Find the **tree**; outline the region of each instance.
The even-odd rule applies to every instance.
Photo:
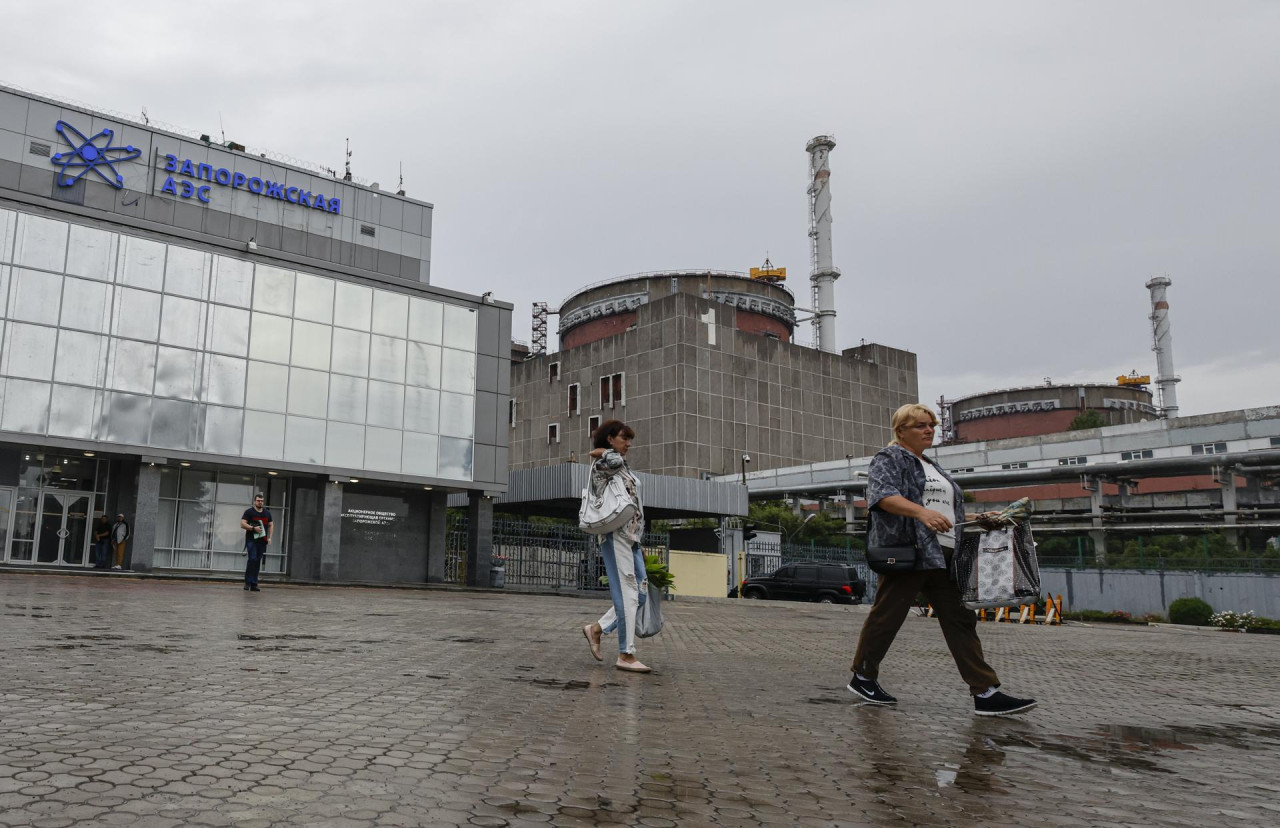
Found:
[[[1106,422],[1102,415],[1096,410],[1090,409],[1081,413],[1074,418],[1068,427],[1068,430],[1084,430],[1104,427]]]

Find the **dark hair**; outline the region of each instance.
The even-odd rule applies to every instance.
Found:
[[[633,429],[618,419],[611,419],[601,424],[593,433],[593,448],[606,449],[611,448],[609,440],[618,435],[634,439],[635,433]]]

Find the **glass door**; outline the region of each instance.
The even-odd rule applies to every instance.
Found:
[[[8,560],[9,554],[9,538],[13,507],[13,488],[0,488],[0,561]]]
[[[38,530],[35,543],[37,554],[36,563],[84,566],[89,544],[89,532],[93,498],[90,493],[63,491],[46,491],[41,495]]]

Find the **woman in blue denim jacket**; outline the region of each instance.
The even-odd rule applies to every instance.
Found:
[[[962,489],[950,476],[923,452],[932,445],[937,418],[927,406],[912,404],[900,407],[892,417],[893,442],[875,455],[869,468],[866,498],[868,510],[868,543],[869,547],[914,546],[917,550],[915,571],[880,574],[875,600],[860,634],[848,689],[870,704],[885,705],[897,703],[878,683],[879,667],[918,594],[923,592],[936,614],[949,649],[973,698],[976,715],[999,716],[1022,712],[1035,706],[1035,700],[1014,698],[998,691],[1000,683],[995,671],[986,663],[976,629],[977,615],[962,603],[960,592],[948,569],[957,540],[957,525],[966,521]],[[994,515],[986,512],[971,519],[986,525]]]
[[[621,476],[626,490],[636,506],[635,514],[626,525],[600,538],[600,550],[609,581],[609,589],[613,605],[599,620],[582,628],[593,656],[601,661],[601,639],[605,633],[617,629],[619,654],[615,667],[622,671],[648,673],[652,669],[639,661],[635,654],[635,624],[638,606],[643,603],[647,594],[647,579],[641,540],[645,528],[639,482],[624,459],[636,434],[630,427],[618,420],[609,420],[598,427],[593,436],[593,463],[589,485],[593,496],[600,496],[612,477]]]

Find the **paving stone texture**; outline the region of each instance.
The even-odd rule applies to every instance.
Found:
[[[910,617],[880,677],[901,702],[897,708],[863,707],[846,689],[847,667],[866,608],[748,602],[668,603],[665,632],[640,644],[640,657],[656,668],[651,676],[625,674],[592,660],[579,628],[605,608],[604,601],[515,594],[271,586],[248,594],[235,584],[0,574],[0,825],[272,826],[763,825],[1280,825],[1280,637],[1145,628],[981,626],[985,649],[1011,692],[1036,695],[1041,707],[1017,719],[977,719],[932,619]]]

